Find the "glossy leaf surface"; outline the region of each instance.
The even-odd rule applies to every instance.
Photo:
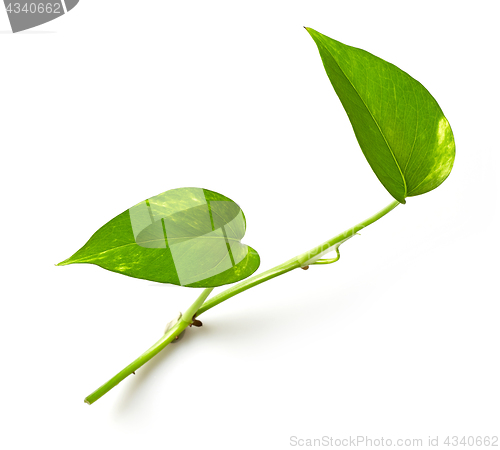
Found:
[[[399,68],[363,50],[345,45],[326,36],[310,28],[306,28],[317,45],[327,74],[348,115],[359,144],[368,162],[380,181],[393,197],[403,204],[406,197],[420,195],[438,187],[447,177],[451,171],[455,156],[455,144],[451,128],[441,109],[433,97],[421,84]]]
[[[78,252],[58,265],[78,263],[90,263],[121,274],[153,281],[193,287],[213,287],[231,283],[244,279],[256,271],[260,263],[259,255],[254,249],[241,243],[246,229],[245,217],[238,205],[228,198],[215,192],[198,188],[181,188],[165,192],[142,202],[125,211],[100,228]]]

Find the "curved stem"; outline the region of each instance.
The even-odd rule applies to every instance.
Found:
[[[198,298],[186,311],[175,325],[166,332],[163,337],[133,362],[104,384],[83,400],[89,405],[93,403],[155,356],[185,330],[192,322],[192,318],[214,288],[208,288],[203,290],[202,294]]]
[[[394,201],[371,217],[336,236],[326,241],[322,244],[263,273],[249,278],[235,285],[216,295],[210,299],[198,310],[197,315],[198,316],[222,302],[252,287],[297,268],[306,266],[315,262],[324,254],[329,252],[332,247],[337,246],[353,236],[359,231],[378,220],[391,211],[401,203]]]
[[[331,264],[338,261],[340,258],[340,254],[338,246],[336,249],[337,256],[335,258],[329,259],[319,259],[312,263],[312,264],[317,265],[327,264]]]
[[[218,294],[206,302],[205,300],[214,288],[206,288],[195,302],[190,306],[175,325],[167,331],[163,337],[132,363],[91,394],[85,399],[85,403],[92,404],[119,383],[161,351],[187,328],[193,321],[193,317],[198,316],[222,302],[250,288],[295,269],[313,264],[324,264],[336,261],[339,257],[338,248],[342,243],[349,239],[362,229],[378,220],[399,205],[399,201],[393,201],[392,203],[368,219],[362,222],[306,252],[258,275],[248,278]],[[331,260],[320,260],[322,255],[336,249],[338,257]]]

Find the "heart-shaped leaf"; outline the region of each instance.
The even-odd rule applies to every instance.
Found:
[[[327,74],[348,115],[360,146],[371,167],[380,181],[393,197],[403,204],[406,197],[420,195],[438,187],[447,177],[451,171],[455,156],[455,145],[451,128],[440,107],[428,91],[417,81],[395,66],[363,50],[345,45],[326,36],[310,28],[306,28],[317,45]]]
[[[167,191],[140,203],[120,214],[99,229],[79,251],[58,265],[66,265],[76,263],[90,263],[121,274],[153,281],[192,287],[214,287],[239,281],[251,275],[259,267],[260,257],[254,249],[240,242],[246,231],[246,222],[243,212],[238,205],[223,195],[202,188],[181,188]]]

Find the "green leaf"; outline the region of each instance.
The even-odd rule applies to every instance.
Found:
[[[68,259],[58,264],[88,263],[97,265],[108,270],[141,279],[192,287],[214,287],[239,281],[251,275],[259,267],[260,257],[254,249],[240,242],[246,231],[246,222],[243,212],[238,205],[223,195],[202,188],[181,188],[167,191],[140,203],[118,215],[98,230],[81,249]]]
[[[393,197],[401,203],[405,203],[405,198],[422,194],[438,187],[447,177],[451,171],[455,156],[455,144],[450,126],[438,104],[428,91],[417,81],[395,66],[363,50],[345,45],[326,36],[310,28],[306,28],[317,45],[327,74],[349,117],[359,144],[372,169],[380,181]]]

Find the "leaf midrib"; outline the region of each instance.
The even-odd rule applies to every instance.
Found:
[[[69,258],[62,263],[69,262],[67,263],[76,263],[82,261],[91,260],[98,256],[102,255],[106,253],[115,251],[132,245],[136,245],[143,248],[150,248],[141,246],[135,242],[125,244],[100,252],[76,259]],[[224,237],[212,236],[201,236],[201,238],[206,239],[220,239],[225,242]],[[159,241],[164,242],[164,239],[152,239],[154,240],[140,241],[145,243],[148,242],[154,242]],[[178,237],[176,238],[169,238],[169,241],[173,240],[186,239],[193,239],[188,237]],[[227,238],[227,240],[239,243],[243,245],[240,240],[232,238]],[[162,247],[157,247],[159,248],[166,249]],[[153,247],[149,249],[154,249]],[[59,265],[63,263],[57,264]]]
[[[377,121],[359,93],[356,88],[337,62],[336,58],[326,46],[320,41],[321,46],[330,54],[333,60],[339,69],[351,86],[356,94],[363,104],[373,120],[377,127],[381,136],[382,136],[387,147],[400,173],[403,182],[404,188],[404,199],[407,194],[407,188],[406,181],[400,166],[388,142]]]

